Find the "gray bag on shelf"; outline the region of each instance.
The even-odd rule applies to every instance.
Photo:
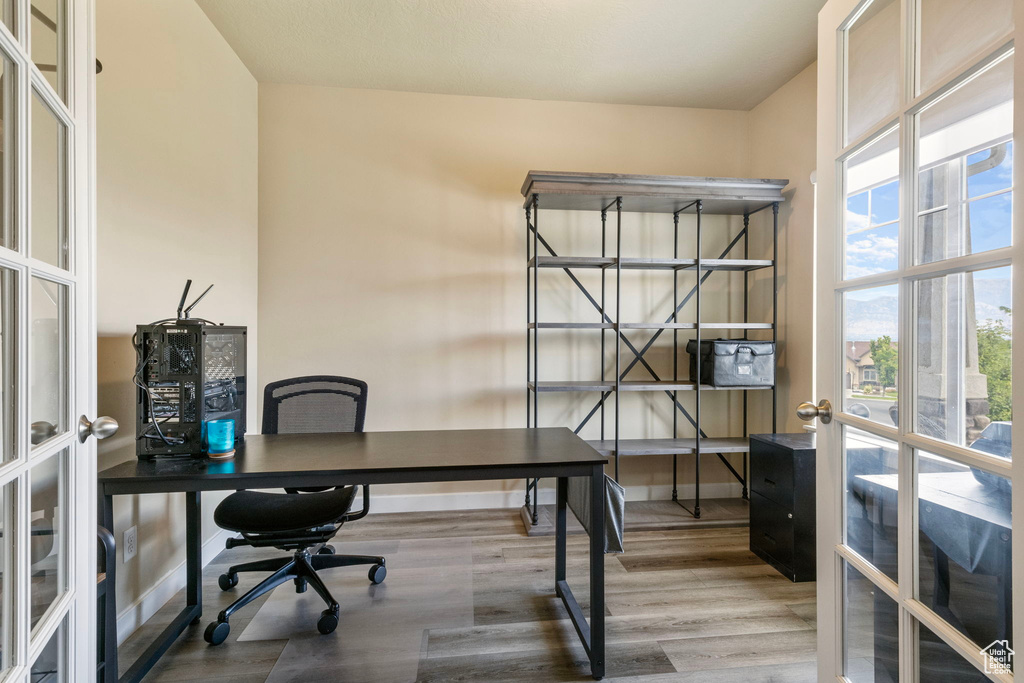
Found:
[[[701,340],[700,356],[701,364],[701,383],[717,387],[740,386],[772,386],[775,382],[775,345],[771,341],[737,340]],[[695,382],[697,377],[696,356],[697,345],[695,339],[687,342],[686,350],[690,355],[690,379]]]
[[[605,475],[605,489],[604,493],[605,503],[605,534],[604,553],[623,553],[623,530],[625,506],[625,490],[617,481]],[[568,481],[567,504],[589,535],[590,534],[591,502],[591,479],[587,477],[570,477]]]

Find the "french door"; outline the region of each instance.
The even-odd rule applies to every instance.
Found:
[[[1024,113],[1013,105],[1024,71],[1014,53],[1014,10],[1024,7],[1020,0],[829,0],[819,14],[817,170],[817,391],[832,404],[818,411],[818,552],[819,680],[888,681],[1012,680],[1013,621],[1021,613],[1021,544],[1013,544],[1012,517],[1023,510],[1021,486],[1014,487],[1015,472],[1023,466],[1012,444],[1024,444],[1024,422],[1013,425],[1014,407],[1024,405],[1024,352],[1012,353],[1012,339],[1024,337],[1024,284],[1021,270],[1024,235],[1013,183],[1021,169],[1013,135]]]
[[[79,440],[79,415],[95,415],[95,328],[93,306],[93,88],[96,66],[92,42],[92,3],[74,0],[6,0],[0,3],[0,239],[0,595],[0,676],[5,681],[95,680],[95,589],[96,583],[95,444]]]

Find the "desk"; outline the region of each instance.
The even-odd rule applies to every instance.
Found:
[[[113,528],[112,498],[116,495],[186,492],[187,605],[119,680],[133,682],[141,680],[190,623],[198,623],[202,614],[201,573],[200,491],[319,486],[368,485],[504,479],[557,478],[557,488],[554,591],[563,601],[589,658],[593,677],[600,680],[605,673],[604,576],[603,552],[605,531],[604,458],[567,428],[269,435],[247,436],[233,460],[217,462],[204,458],[133,460],[99,472],[100,525]],[[591,477],[590,597],[591,617],[588,623],[566,580],[566,501],[569,477]]]

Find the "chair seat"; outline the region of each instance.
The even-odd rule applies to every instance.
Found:
[[[349,510],[354,498],[356,487],[351,486],[315,493],[292,494],[251,491],[241,491],[231,494],[218,505],[214,514],[215,523],[220,527],[232,531],[255,534],[293,531],[309,529],[335,523]]]

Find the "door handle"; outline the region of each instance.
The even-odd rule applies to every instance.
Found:
[[[83,414],[79,419],[78,432],[79,442],[84,443],[89,436],[94,436],[98,439],[106,439],[113,435],[117,432],[119,427],[118,423],[114,418],[106,416],[97,417],[95,421],[91,421]]]
[[[800,403],[795,412],[799,418],[805,421],[810,421],[818,417],[823,424],[827,424],[831,422],[832,418],[832,404],[826,399],[822,399],[817,406],[810,402]]]

